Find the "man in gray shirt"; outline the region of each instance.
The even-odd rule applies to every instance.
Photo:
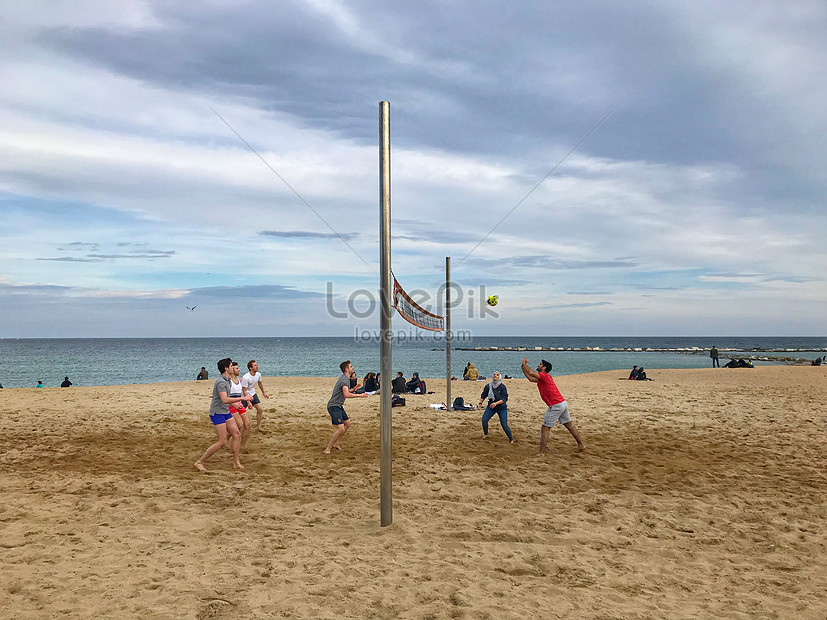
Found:
[[[332,424],[337,427],[323,453],[330,454],[332,449],[341,450],[340,441],[350,426],[350,421],[343,407],[346,398],[354,398],[358,397],[367,398],[368,394],[364,393],[360,394],[356,394],[350,391],[350,375],[355,371],[350,361],[345,361],[340,364],[340,368],[343,373],[336,382],[330,400],[328,401],[327,408],[332,420]]]
[[[217,441],[208,448],[199,460],[195,462],[195,467],[200,471],[207,472],[204,462],[225,445],[229,436],[231,436],[231,444],[234,460],[234,469],[243,469],[240,460],[240,432],[236,423],[229,411],[229,404],[252,400],[252,396],[229,397],[230,389],[230,382],[229,369],[231,362],[230,357],[218,361],[217,366],[221,375],[215,380],[209,412],[210,418],[217,434]]]

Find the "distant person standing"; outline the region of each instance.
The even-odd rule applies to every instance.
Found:
[[[343,407],[346,398],[368,397],[368,394],[356,394],[350,391],[351,377],[355,372],[350,361],[341,362],[340,367],[343,373],[338,379],[333,389],[332,395],[327,404],[327,408],[333,424],[336,428],[324,452],[326,454],[331,454],[332,449],[341,449],[340,442],[351,423]]]
[[[201,367],[201,369],[196,378],[196,380],[207,380],[209,376],[208,372],[205,367]]]
[[[44,386],[42,380],[38,380],[37,383],[36,388],[43,388]]]
[[[719,360],[719,353],[715,345],[713,345],[710,352],[710,356],[712,360],[712,367],[720,367]]]
[[[74,384],[69,380],[68,376],[66,376],[60,386],[66,388],[66,387],[70,387]]]
[[[250,360],[247,365],[248,371],[242,378],[241,382],[243,394],[252,396],[251,405],[255,407],[256,411],[256,431],[266,434],[267,431],[263,428],[263,408],[256,392],[256,386],[260,389],[262,396],[266,399],[270,399],[266,393],[262,382],[262,378],[255,360]]]
[[[541,397],[548,407],[543,419],[543,423],[541,428],[540,453],[543,454],[547,452],[548,440],[550,431],[558,421],[565,426],[577,443],[577,452],[583,452],[585,448],[578,431],[572,424],[567,403],[560,393],[550,374],[553,365],[544,359],[537,367],[536,372],[531,370],[528,365],[528,358],[524,358],[520,368],[526,377],[533,383],[537,383]]]

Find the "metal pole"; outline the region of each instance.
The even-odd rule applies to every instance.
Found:
[[[392,381],[391,320],[392,303],[391,264],[390,135],[390,103],[384,100],[380,104],[380,308],[381,312],[380,327],[381,340],[380,345],[380,371],[382,379],[380,393],[381,404],[380,425],[380,500],[381,526],[389,526],[392,522],[392,425],[391,390]]]
[[[446,366],[446,405],[450,411],[452,409],[451,390],[451,346],[452,342],[451,321],[451,301],[450,297],[451,289],[450,257],[446,257],[446,261],[445,314],[446,319],[445,326]]]

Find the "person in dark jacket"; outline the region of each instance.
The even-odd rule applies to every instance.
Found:
[[[397,372],[397,376],[392,381],[392,393],[406,393],[406,382],[403,373],[401,372]]]
[[[376,373],[370,372],[365,376],[364,381],[364,389],[366,393],[376,393],[379,389],[379,384],[377,378]]]
[[[507,422],[507,405],[508,395],[506,387],[501,381],[501,376],[499,372],[494,372],[492,376],[492,381],[485,386],[480,397],[479,408],[483,408],[483,402],[487,397],[488,403],[482,417],[483,438],[488,440],[488,421],[496,414],[499,418],[501,426],[511,443],[515,442],[510,428]]]
[[[423,394],[426,393],[426,386],[424,381],[420,379],[419,374],[415,372],[412,377],[413,378],[406,383],[406,391],[410,393],[419,393]],[[416,392],[418,388],[419,392]]]
[[[61,384],[60,387],[71,387],[73,384],[69,379],[67,375],[64,380]]]

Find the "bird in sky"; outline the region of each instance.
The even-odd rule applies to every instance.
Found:
[[[194,311],[197,306],[190,307],[186,306],[187,310]]]

